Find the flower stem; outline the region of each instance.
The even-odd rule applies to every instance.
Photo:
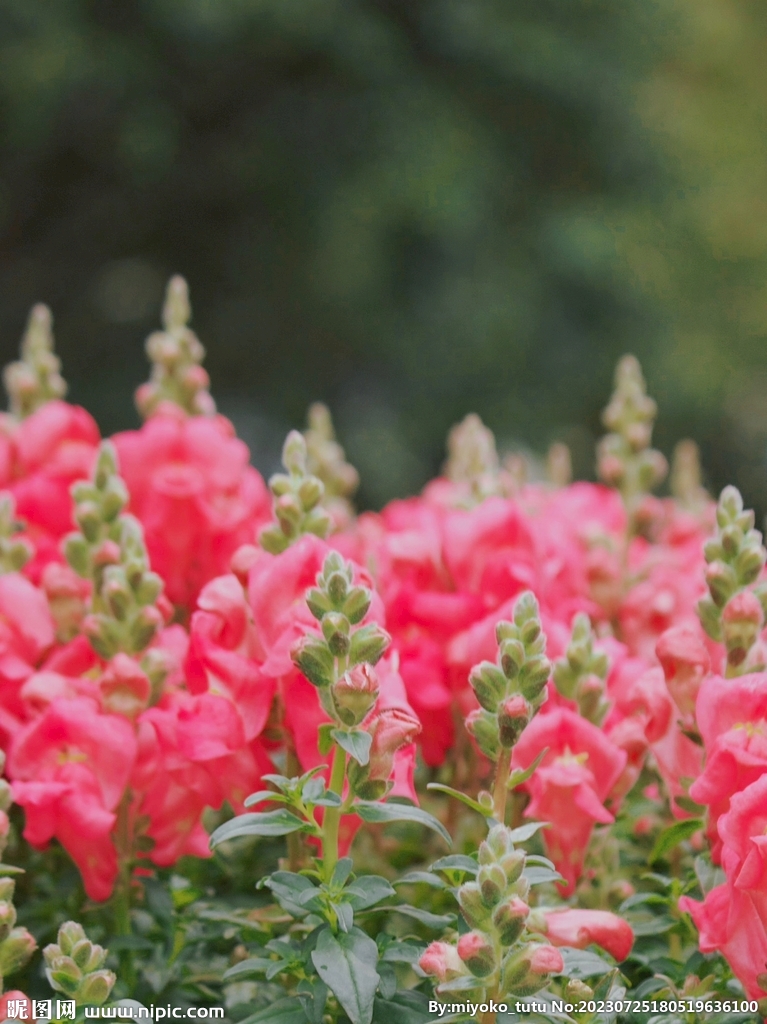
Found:
[[[505,824],[508,791],[507,787],[509,779],[511,756],[511,748],[503,747],[498,758],[493,794],[493,811],[494,817],[500,824]]]
[[[115,836],[115,843],[118,857],[119,871],[113,896],[113,904],[115,933],[119,936],[130,936],[132,932],[131,919],[131,899],[132,891],[133,847],[130,818],[131,792],[126,790],[118,808]],[[120,978],[131,992],[135,986],[135,974],[132,950],[125,949],[120,952]]]
[[[323,860],[326,880],[329,880],[338,860],[338,842],[341,813],[341,807],[331,807],[326,809],[323,824]],[[340,746],[335,745],[330,778],[329,791],[341,796],[343,791],[346,774],[347,761],[346,754]]]

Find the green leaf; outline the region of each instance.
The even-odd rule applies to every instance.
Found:
[[[702,855],[698,855],[694,860],[694,871],[704,896],[705,896],[714,888],[725,881],[725,875],[721,868],[714,866],[707,858]]]
[[[549,748],[548,747],[543,749],[526,769],[516,769],[511,772],[507,784],[507,789],[512,790],[520,786],[530,778],[547,753]]]
[[[559,882],[564,881],[563,877],[555,870],[542,867],[534,867],[525,868],[524,876],[531,885],[541,884],[551,882]]]
[[[8,864],[0,863],[0,876],[17,875],[24,874],[25,870],[17,866]]]
[[[350,932],[354,923],[354,911],[352,905],[347,902],[335,904],[334,910],[337,916],[338,925],[342,932]]]
[[[223,977],[225,981],[235,978],[257,974],[263,974],[275,961],[261,957],[253,957],[235,964],[224,973]]]
[[[385,878],[375,875],[360,876],[349,886],[344,891],[344,897],[348,899],[355,910],[364,910],[395,894],[395,890]]]
[[[455,923],[456,919],[456,915],[452,914],[442,915],[438,915],[407,904],[373,908],[374,912],[386,911],[398,913],[416,920],[430,928],[437,929],[445,928]]]
[[[313,1024],[322,1024],[327,997],[328,989],[324,982],[317,978],[311,980],[305,979],[300,982],[297,988],[297,993],[303,1004],[308,1020]]]
[[[602,976],[613,970],[613,965],[596,954],[588,950],[583,950],[567,947],[561,947],[560,951],[565,965],[561,974],[566,976],[581,979],[597,976]]]
[[[448,786],[437,783],[429,783],[426,790],[444,793],[458,800],[468,807],[485,817],[487,817],[492,814],[492,808],[483,807],[480,803],[474,800],[467,795]]]
[[[369,763],[372,740],[372,734],[362,730],[348,730],[334,729],[331,734],[336,743],[348,754],[363,767]]]
[[[279,1000],[253,1015],[247,1017],[237,1024],[307,1024],[308,1019],[300,1001],[293,997]]]
[[[273,811],[261,813],[251,813],[240,815],[218,827],[210,837],[210,845],[214,848],[221,843],[242,836],[258,836],[273,837],[286,835],[301,830],[308,829],[308,824],[284,808]]]
[[[674,803],[683,810],[699,818],[706,812],[706,806],[698,804],[688,796],[681,795],[674,798]]]
[[[512,842],[516,844],[523,843],[537,833],[540,829],[549,827],[550,823],[546,822],[530,822],[512,830],[510,837]]]
[[[696,832],[703,828],[704,822],[700,819],[688,819],[677,822],[662,832],[658,837],[649,858],[651,864],[663,858],[680,843],[689,838]]]
[[[462,871],[476,876],[478,872],[479,868],[478,862],[471,857],[466,855],[454,854],[442,858],[435,862],[431,867],[431,871]]]
[[[393,941],[386,946],[381,954],[380,959],[386,962],[414,964],[417,963],[424,950],[423,946],[405,942]]]
[[[394,881],[394,885],[407,884],[425,884],[435,888],[446,889],[447,885],[439,876],[430,872],[422,871],[414,871]]]
[[[385,803],[362,801],[353,805],[353,809],[364,822],[371,823],[385,823],[401,821],[415,822],[424,826],[439,834],[447,844],[451,846],[451,837],[442,824],[432,815],[420,808],[410,804],[390,803]]]
[[[320,933],[315,950],[311,954],[313,963],[320,977],[334,994],[353,1024],[371,1024],[375,994],[380,979],[376,969],[378,951],[375,942],[355,927],[349,934],[333,935],[329,929]]]
[[[433,1019],[433,1014],[429,1012],[429,997],[423,993],[412,991],[400,991],[390,999],[375,998],[373,1024],[426,1024]]]
[[[248,796],[243,803],[245,807],[250,807],[260,803],[270,801],[284,803],[287,799],[284,794],[267,790],[265,791],[259,791]]]
[[[310,899],[312,895],[317,895],[319,891],[310,880],[303,876],[292,872],[276,872],[264,880],[262,884],[270,890],[283,908],[296,916],[306,916],[307,910],[302,901]]]

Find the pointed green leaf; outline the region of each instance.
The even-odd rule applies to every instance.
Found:
[[[442,824],[433,816],[422,809],[411,804],[369,802],[362,801],[353,805],[353,809],[364,822],[371,823],[384,823],[402,821],[416,822],[438,833],[448,845],[451,845],[451,839],[449,834]]]
[[[333,935],[330,929],[320,932],[315,950],[311,954],[313,963],[320,977],[331,990],[353,1024],[371,1024],[375,994],[380,979],[376,969],[378,952],[375,942],[355,927],[349,934]]]
[[[536,757],[532,763],[525,769],[516,769],[510,773],[507,785],[508,790],[513,790],[528,780],[532,775],[545,756],[549,748],[544,748]]]
[[[349,901],[355,910],[363,910],[373,906],[385,899],[396,894],[391,884],[383,877],[374,875],[359,876],[353,883],[344,890],[344,895]]]
[[[466,855],[454,854],[442,858],[437,861],[431,866],[431,870],[436,871],[462,871],[474,875],[478,873],[479,867],[478,862],[471,857]]]
[[[698,818],[679,821],[663,831],[658,837],[649,858],[651,864],[663,858],[680,843],[689,838],[696,832],[703,828],[704,822]]]
[[[368,765],[369,761],[372,738],[371,734],[362,730],[348,730],[334,729],[331,734],[335,742],[348,754],[362,766]]]
[[[540,829],[549,827],[549,822],[530,822],[512,830],[510,838],[513,843],[517,844],[525,842],[539,831]]]
[[[473,810],[485,817],[492,813],[492,808],[483,807],[478,801],[474,800],[465,794],[448,786],[437,783],[429,783],[426,790],[444,793],[458,800]]]
[[[214,847],[225,841],[242,836],[262,836],[273,837],[286,835],[307,828],[307,823],[303,821],[286,809],[279,809],[274,811],[262,813],[251,813],[240,815],[218,827],[210,837],[210,846]]]
[[[405,884],[425,884],[435,888],[446,889],[447,885],[439,876],[430,872],[422,871],[414,871],[394,881],[394,885]]]
[[[244,1019],[238,1024],[307,1024],[307,1017],[301,1003],[291,996],[271,1004],[259,1012]]]
[[[284,803],[287,799],[284,794],[268,790],[256,792],[248,796],[243,803],[245,807],[250,807],[265,802],[270,801]]]
[[[259,957],[253,957],[235,964],[224,973],[224,980],[229,980],[235,978],[252,975],[263,974],[275,962],[270,959]]]
[[[318,745],[319,753],[324,757],[329,753],[332,748],[333,742],[332,734],[334,730],[334,724],[329,722],[319,726],[318,733]]]

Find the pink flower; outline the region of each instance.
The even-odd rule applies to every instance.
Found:
[[[699,631],[691,626],[675,626],[663,633],[657,642],[656,653],[663,669],[667,687],[677,707],[685,718],[693,719],[697,695],[703,680],[710,670],[710,657]]]
[[[467,972],[455,946],[444,942],[435,941],[426,948],[419,961],[419,965],[426,975],[435,977],[442,983]]]
[[[136,741],[132,727],[120,716],[101,714],[95,701],[85,698],[54,700],[43,714],[18,734],[13,741],[8,764],[15,801],[26,809],[25,837],[34,846],[43,846],[56,836],[80,869],[89,897],[100,901],[109,897],[118,869],[116,853],[110,837],[117,817],[114,812],[124,793],[136,757]]]
[[[627,754],[613,745],[600,729],[566,708],[558,708],[547,714],[536,716],[522,734],[513,752],[513,767],[526,768],[545,747],[549,749],[527,785],[532,798],[524,815],[552,823],[551,828],[544,830],[544,843],[550,856],[565,879],[562,889],[565,894],[571,893],[582,871],[583,861],[594,823],[612,823],[613,815],[604,807],[604,802],[624,769]]]
[[[555,946],[567,946],[582,949],[593,943],[608,951],[619,963],[627,958],[631,950],[634,939],[633,931],[628,923],[613,913],[599,910],[559,909],[542,911],[545,918],[545,935]]]
[[[749,998],[759,1000],[767,996],[767,989],[761,984],[767,971],[767,934],[750,896],[728,882],[711,890],[702,903],[685,896],[678,901],[680,909],[690,914],[699,933],[699,946],[702,953],[720,952],[729,963],[734,973],[742,983]]]
[[[222,417],[192,417],[166,410],[150,418],[140,430],[117,434],[113,440],[119,456],[120,470],[131,494],[130,510],[141,520],[153,568],[164,577],[168,599],[179,605],[190,606],[205,583],[228,570],[230,557],[240,545],[253,540],[259,525],[270,518],[270,497],[261,476],[250,465],[247,446],[235,437],[231,424]]]
[[[0,729],[10,735],[19,723],[29,716],[19,693],[22,686],[42,660],[44,655],[54,643],[54,626],[45,597],[30,581],[14,572],[0,576]]]
[[[712,675],[701,684],[696,706],[696,716],[706,753],[705,768],[690,788],[690,796],[697,802],[709,807],[707,831],[715,862],[719,862],[722,844],[717,828],[719,817],[727,812],[732,796],[747,787],[767,771],[767,672],[727,679]]]
[[[26,522],[28,533],[36,549],[36,555],[25,571],[36,581],[46,563],[60,560],[58,542],[72,527],[73,508],[70,493],[71,483],[88,477],[100,439],[98,427],[90,415],[83,409],[58,400],[49,402],[20,423],[13,426],[10,438],[10,458],[6,466],[6,475],[0,483],[11,491],[15,498],[17,515]]]

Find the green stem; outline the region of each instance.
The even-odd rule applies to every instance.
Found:
[[[326,880],[329,880],[338,860],[338,843],[339,827],[342,807],[331,807],[326,809],[323,824],[323,860]],[[330,778],[329,791],[341,796],[343,791],[346,774],[347,760],[346,754],[340,746],[335,744]]]
[[[503,747],[498,759],[493,794],[494,819],[505,825],[508,788],[511,758],[511,748]]]
[[[115,835],[115,844],[118,856],[119,872],[113,896],[113,904],[115,933],[119,936],[128,936],[132,934],[131,917],[132,875],[133,863],[133,845],[130,820],[131,790],[126,790],[120,803],[118,811]],[[128,948],[120,951],[120,979],[131,993],[134,989],[136,980],[132,953]]]

